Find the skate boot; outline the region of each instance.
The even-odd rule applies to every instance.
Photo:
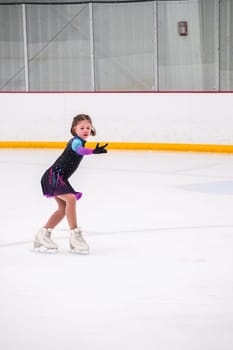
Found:
[[[35,237],[34,244],[34,248],[38,248],[42,247],[47,249],[48,250],[57,251],[58,249],[58,248],[57,244],[53,241],[52,242],[51,236],[52,230],[50,229],[45,228],[41,228],[37,233]]]
[[[82,232],[80,227],[79,227],[72,230],[71,231],[69,239],[70,244],[71,252],[87,254],[89,253],[89,247],[82,236]]]

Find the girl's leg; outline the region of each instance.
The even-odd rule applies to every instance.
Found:
[[[70,229],[70,238],[69,236],[70,247],[72,251],[82,253],[88,253],[89,251],[89,247],[87,243],[85,241],[82,236],[81,228],[77,226],[76,207],[76,199],[75,195],[71,194],[66,194],[64,195],[58,195],[59,199],[65,202],[65,213]]]
[[[40,229],[37,233],[35,237],[34,244],[34,248],[39,248],[42,246],[48,249],[57,250],[58,248],[57,244],[51,239],[51,229],[52,229],[64,218],[66,209],[66,202],[59,198],[54,197],[58,205],[58,209],[53,213],[45,225],[45,226]]]
[[[57,197],[55,197],[55,199],[58,205],[58,209],[54,212],[48,220],[44,227],[44,228],[48,228],[52,229],[64,218],[66,211],[66,202],[63,200]]]
[[[59,195],[57,198],[65,204],[65,213],[69,226],[71,230],[77,228],[77,224],[76,207],[76,198],[74,194],[66,194],[62,195]]]

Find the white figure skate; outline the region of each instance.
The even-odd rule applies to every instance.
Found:
[[[72,230],[71,231],[69,239],[70,244],[71,252],[84,254],[88,254],[89,252],[89,247],[82,236],[82,232],[80,227],[79,227]]]
[[[35,237],[34,244],[34,249],[38,249],[42,247],[46,249],[45,251],[53,251],[57,252],[58,248],[57,244],[51,239],[51,235],[52,231],[53,230],[45,228],[41,228],[37,233]]]

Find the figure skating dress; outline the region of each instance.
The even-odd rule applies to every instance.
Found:
[[[77,200],[81,198],[82,194],[83,193],[75,191],[71,185],[68,180],[78,167],[84,155],[92,154],[94,150],[90,149],[84,148],[86,141],[85,141],[78,137],[74,137],[68,142],[66,147],[62,153],[54,163],[51,167],[46,170],[41,179],[42,193],[47,197],[53,197],[57,196],[71,193],[75,195]]]

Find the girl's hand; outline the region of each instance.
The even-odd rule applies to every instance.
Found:
[[[101,145],[100,147],[98,142],[94,150],[93,151],[94,154],[107,153],[107,149],[106,148],[108,145],[108,143],[102,146]]]

